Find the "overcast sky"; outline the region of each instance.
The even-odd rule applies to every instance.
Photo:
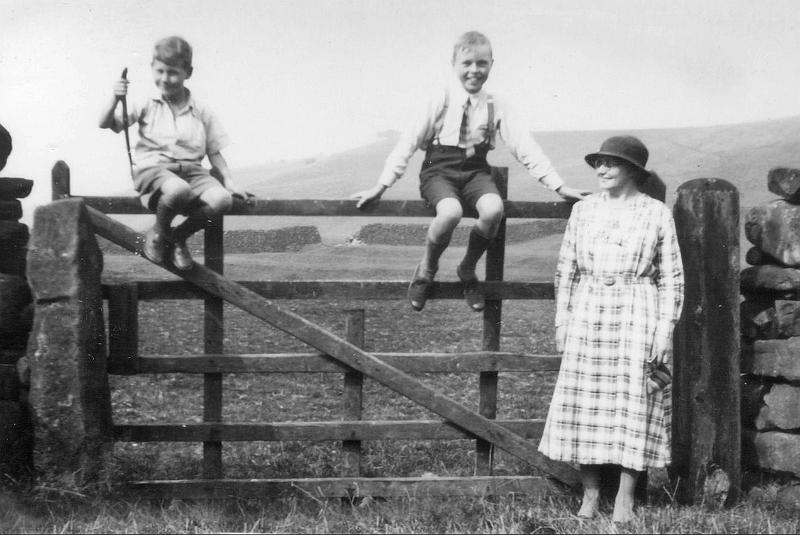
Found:
[[[194,46],[194,75],[187,85],[218,114],[233,142],[223,153],[233,168],[342,150],[370,142],[380,130],[399,129],[423,96],[449,79],[452,44],[458,35],[473,28],[491,38],[496,63],[486,88],[509,98],[528,117],[532,130],[632,128],[704,125],[753,121],[800,114],[800,2],[793,0],[603,0],[453,0],[226,0],[120,0],[72,1],[0,0],[0,120],[14,136],[15,149],[3,175],[33,178],[38,182],[31,200],[26,202],[26,219],[34,205],[49,199],[49,170],[57,159],[67,160],[73,171],[73,191],[89,195],[115,194],[130,187],[123,137],[97,127],[98,115],[123,67],[129,68],[131,98],[150,95],[154,88],[149,67],[153,43],[169,33],[183,36]]]

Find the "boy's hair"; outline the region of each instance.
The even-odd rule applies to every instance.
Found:
[[[0,124],[0,171],[6,166],[7,159],[10,154],[12,150],[12,139],[10,133]]]
[[[454,61],[458,53],[463,49],[470,50],[477,46],[486,45],[491,49],[491,44],[488,38],[482,33],[475,31],[468,31],[460,36],[454,45],[452,61]]]
[[[192,68],[192,48],[186,40],[178,36],[170,36],[159,40],[154,46],[153,61],[158,60],[168,65],[185,68]]]

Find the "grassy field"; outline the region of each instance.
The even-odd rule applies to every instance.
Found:
[[[285,532],[289,533],[374,532],[397,533],[798,533],[800,520],[774,502],[777,483],[752,476],[740,505],[723,510],[715,498],[691,507],[678,505],[664,473],[651,473],[649,502],[640,506],[637,521],[620,527],[611,523],[609,507],[597,521],[583,522],[574,517],[579,498],[571,494],[485,498],[440,498],[366,499],[352,503],[300,494],[273,499],[246,499],[209,502],[135,500],[120,493],[118,485],[134,479],[199,478],[202,455],[200,444],[154,444],[115,444],[108,487],[99,492],[70,492],[43,481],[35,488],[10,488],[0,492],[0,532],[59,533]],[[405,302],[288,301],[280,304],[343,336],[345,308],[365,308],[367,351],[467,351],[480,349],[481,316],[457,301],[431,301],[423,313],[414,313]],[[422,250],[411,246],[334,246],[318,244],[292,252],[226,256],[225,272],[240,280],[319,279],[377,279],[406,280]],[[224,419],[240,422],[339,419],[343,378],[341,374],[226,375]],[[201,422],[202,378],[195,376],[164,375],[135,377],[112,377],[112,403],[116,423]],[[226,443],[222,455],[227,477],[254,478],[338,475],[338,443]],[[430,442],[365,442],[363,468],[365,476],[471,475],[474,459],[472,441]],[[196,301],[142,302],[140,312],[140,352],[144,354],[193,354],[202,352],[202,308]],[[532,353],[553,353],[552,301],[511,301],[504,304],[502,350]],[[500,374],[498,418],[530,418],[545,417],[555,374],[507,374]],[[225,351],[245,353],[307,351],[307,346],[243,313],[225,306]],[[551,280],[559,236],[546,237],[508,247],[507,280]],[[428,412],[368,379],[364,391],[365,419],[392,419],[431,417]],[[428,374],[419,378],[469,407],[477,408],[477,376]],[[157,268],[135,257],[107,256],[104,277],[109,281],[126,278],[153,279],[165,277]],[[531,474],[531,467],[499,451],[495,459],[496,474]],[[444,256],[440,278],[454,280],[454,268],[464,248],[454,247]]]

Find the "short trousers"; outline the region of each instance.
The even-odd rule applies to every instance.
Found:
[[[485,154],[476,153],[473,157],[465,158],[463,148],[435,145],[428,149],[420,174],[420,194],[429,206],[435,208],[438,202],[446,198],[456,198],[470,208],[475,208],[478,200],[485,194],[494,194],[501,196],[491,174],[491,169],[486,161]]]
[[[203,192],[216,187],[224,187],[221,182],[212,176],[209,170],[197,163],[166,163],[148,167],[136,171],[134,182],[134,187],[139,194],[142,205],[154,212],[160,195],[161,186],[169,179],[178,178],[188,183],[195,198],[199,197]]]

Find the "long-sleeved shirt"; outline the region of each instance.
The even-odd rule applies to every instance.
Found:
[[[555,190],[564,183],[541,148],[525,125],[520,122],[506,102],[492,94],[494,114],[495,131],[510,150],[513,156],[526,167],[531,175],[549,189]],[[422,113],[412,118],[411,122],[403,132],[396,146],[388,156],[378,182],[390,188],[405,172],[409,161],[416,150],[425,148],[426,143],[437,135],[435,131],[437,118],[441,117],[445,101],[444,90],[429,99]],[[459,135],[465,103],[469,99],[469,145],[478,144],[484,139],[488,121],[488,112],[487,103],[489,94],[482,90],[476,94],[469,94],[460,85],[453,83],[446,90],[448,94],[448,107],[442,118],[442,127],[438,135],[439,141],[442,145],[459,146]]]

